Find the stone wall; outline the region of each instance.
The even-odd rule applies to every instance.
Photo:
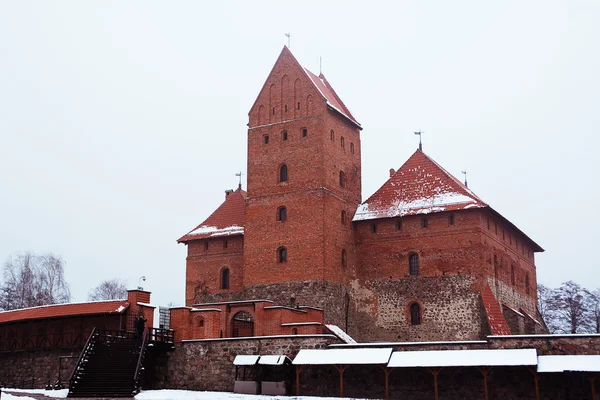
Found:
[[[235,367],[233,363],[236,355],[276,355],[283,354],[293,359],[301,348],[306,349],[320,349],[325,348],[330,344],[341,342],[334,335],[297,335],[298,336],[263,337],[252,339],[223,339],[190,341],[178,343],[173,351],[161,357],[156,358],[154,367],[153,388],[158,389],[168,388],[173,389],[207,390],[222,391],[233,391],[235,376]]]
[[[59,379],[64,383],[69,380],[74,367],[81,353],[81,348],[69,350],[59,349],[24,351],[0,353],[0,387],[21,387],[23,382],[28,389],[31,385],[32,377],[34,380],[33,388],[44,388],[48,382],[54,383]]]

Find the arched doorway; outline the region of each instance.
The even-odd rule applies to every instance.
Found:
[[[249,312],[244,311],[240,311],[233,316],[232,321],[232,337],[248,337],[253,336],[254,332],[254,322],[252,317]]]

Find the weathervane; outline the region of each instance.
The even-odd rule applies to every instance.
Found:
[[[237,173],[235,173],[235,176],[239,177],[239,183],[238,188],[241,189],[242,185],[242,177],[243,173],[241,171]]]
[[[287,33],[285,33],[285,35],[288,39],[288,48],[291,48],[291,33],[289,32]]]
[[[422,150],[422,146],[421,137],[422,133],[426,133],[420,130],[416,132],[414,132],[414,134],[419,136],[419,150],[423,151]]]
[[[465,170],[463,170],[461,171],[465,178],[464,179],[464,183],[466,187],[468,187],[467,176],[467,171]]]

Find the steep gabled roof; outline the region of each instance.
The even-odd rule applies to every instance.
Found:
[[[291,51],[287,46],[284,46],[278,58],[270,72],[269,77],[273,74],[278,64],[283,57],[290,57],[299,69],[304,72],[317,91],[327,103],[328,107],[329,107],[340,114],[354,124],[360,129],[362,129],[361,125],[356,120],[334,90],[322,73],[318,76],[314,74],[307,69],[302,67]],[[262,88],[254,102],[251,108],[252,109],[256,106],[261,94],[265,89],[269,78],[267,78],[264,83]]]
[[[116,300],[80,303],[73,303],[41,306],[15,310],[0,312],[0,323],[28,320],[75,316],[92,315],[121,314],[130,306],[126,299],[121,300]]]
[[[246,192],[238,188],[237,190],[227,195],[225,201],[203,222],[191,231],[179,239],[177,243],[184,243],[193,240],[202,239],[210,237],[218,237],[240,235],[244,235],[245,213],[245,206]]]
[[[426,214],[435,212],[487,207],[487,205],[461,182],[421,151],[417,150],[390,178],[387,182],[359,207],[354,217],[355,221],[394,217],[407,215]]]

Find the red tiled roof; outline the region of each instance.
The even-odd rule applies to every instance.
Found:
[[[510,335],[512,334],[503,314],[500,306],[488,284],[486,284],[481,293],[485,311],[492,335]]]
[[[218,237],[240,235],[244,234],[246,192],[238,188],[237,190],[229,194],[221,205],[203,222],[191,231],[179,239],[177,243],[184,243],[189,241],[211,237]]]
[[[529,312],[527,309],[521,308],[521,309],[525,315],[526,315],[536,323],[540,325],[542,324],[536,319],[536,318],[533,313]]]
[[[360,127],[360,125],[352,115],[349,110],[342,101],[331,86],[322,73],[318,76],[309,71],[308,69],[304,68],[304,69],[312,82],[326,101],[327,101],[328,105],[337,111]]]
[[[42,306],[15,310],[0,312],[0,323],[37,319],[86,315],[111,314],[121,314],[130,306],[126,299],[121,300],[115,300],[94,302],[82,303],[74,303]]]
[[[390,178],[387,182],[359,207],[354,217],[354,221],[438,212],[487,207],[487,205],[461,182],[421,151],[417,150]]]

